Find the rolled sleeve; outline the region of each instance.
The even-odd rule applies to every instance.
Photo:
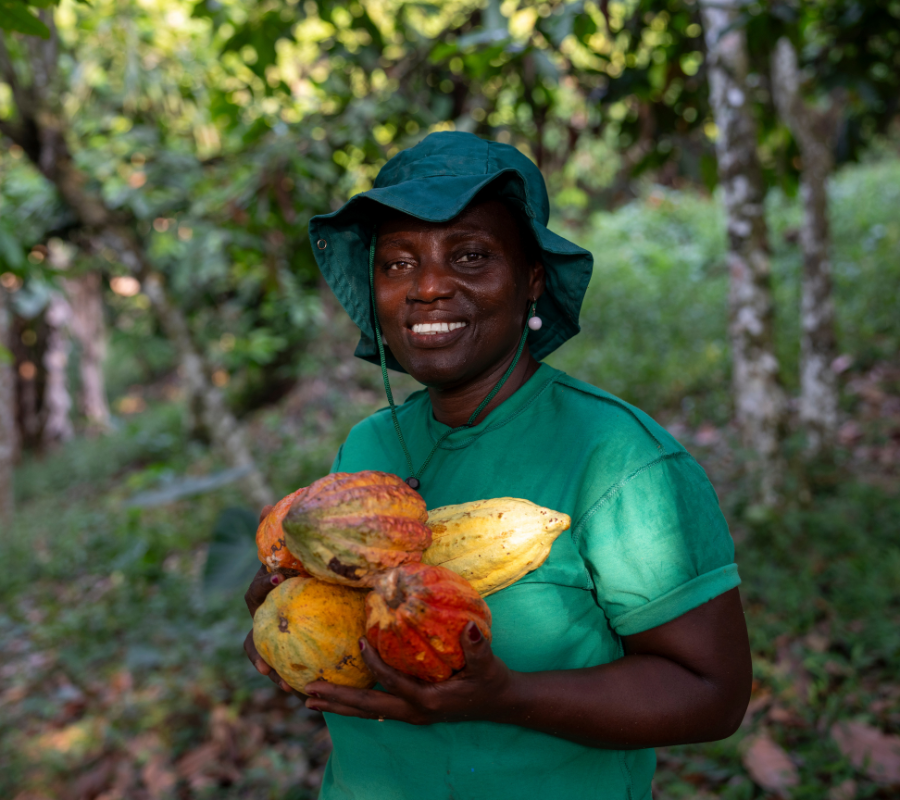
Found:
[[[736,587],[740,582],[735,563],[733,542],[714,491],[701,467],[685,451],[658,458],[606,492],[582,518],[575,533],[578,545],[593,580],[596,598],[618,636],[630,635],[657,627]]]

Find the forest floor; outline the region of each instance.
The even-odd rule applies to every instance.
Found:
[[[165,374],[153,382],[126,387],[116,397],[117,428],[107,436],[83,436],[42,457],[28,457],[17,471],[18,522],[0,536],[0,653],[0,798],[15,800],[300,800],[314,797],[331,744],[321,719],[255,673],[240,646],[250,623],[241,595],[253,566],[252,530],[231,542],[236,558],[207,559],[211,540],[228,546],[227,508],[247,506],[236,483],[200,492],[201,478],[221,470],[221,460],[203,444],[185,437],[177,380]],[[642,386],[666,388],[667,394],[632,394],[682,441],[710,474],[732,528],[754,658],[754,694],[739,732],[719,743],[660,749],[654,796],[659,800],[686,798],[746,800],[768,796],[837,800],[897,797],[900,769],[900,362],[871,344],[878,303],[896,304],[882,288],[896,278],[900,225],[871,215],[859,223],[868,240],[850,230],[838,245],[848,264],[871,265],[884,280],[846,293],[842,325],[857,335],[841,365],[842,423],[836,462],[792,470],[788,502],[779,514],[765,514],[751,503],[744,459],[722,398],[719,351],[683,351],[679,364],[697,364],[709,355],[689,397],[673,357],[670,374],[645,372]],[[257,411],[247,419],[258,460],[280,496],[323,475],[351,425],[384,403],[377,369],[335,358],[350,349],[351,333],[338,322],[312,353],[296,389],[277,406]],[[618,394],[629,370],[668,370],[666,357],[680,346],[678,337],[638,317],[654,287],[670,302],[672,324],[693,329],[716,316],[724,295],[712,295],[697,313],[675,290],[641,276],[631,299],[620,294],[618,312],[664,342],[632,341],[632,359],[591,361],[608,334],[598,328],[608,316],[589,298],[582,341],[556,364],[586,364],[588,380],[608,373]],[[676,249],[684,207],[661,208],[651,195],[660,259]],[[625,241],[649,225],[626,212],[610,224]],[[607,257],[602,269],[615,269],[616,249],[597,246]],[[857,180],[862,198],[873,196],[867,173]],[[684,297],[700,305],[707,300],[688,286]],[[843,201],[855,213],[862,205],[850,191]],[[884,193],[897,188],[889,170],[884,172]],[[637,353],[662,353],[663,358],[638,362]],[[799,464],[799,444],[790,441],[790,458]],[[776,260],[787,236],[775,241]],[[413,387],[399,380],[398,396]]]

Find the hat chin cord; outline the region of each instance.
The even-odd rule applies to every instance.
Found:
[[[404,481],[414,490],[419,490],[421,486],[421,477],[441,444],[453,433],[472,427],[480,414],[495,397],[515,369],[522,353],[530,330],[540,329],[540,318],[536,316],[536,301],[532,301],[527,321],[520,339],[516,355],[504,374],[464,424],[446,431],[437,441],[419,469],[415,470],[409,450],[402,433],[390,384],[387,370],[384,346],[377,313],[374,284],[374,266],[376,242],[376,234],[372,233],[369,251],[369,275],[375,334],[385,390],[391,411],[393,424],[408,465],[409,475]],[[534,321],[539,322],[535,328]]]

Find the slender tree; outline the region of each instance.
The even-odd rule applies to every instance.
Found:
[[[17,449],[17,435],[15,405],[15,380],[13,358],[9,347],[11,332],[11,316],[8,306],[8,295],[5,289],[0,285],[0,527],[11,523],[14,509],[13,490],[13,466]]]
[[[110,423],[110,413],[106,395],[103,367],[106,350],[106,336],[102,295],[102,279],[99,271],[93,270],[61,278],[61,283],[70,311],[68,318],[68,329],[77,341],[80,348],[78,363],[80,376],[80,404],[82,412],[92,428],[99,431],[108,430]],[[71,272],[75,248],[57,239],[52,239],[49,244],[49,262],[53,268],[64,275]]]
[[[807,103],[801,95],[801,82],[795,48],[787,38],[780,38],[772,56],[772,86],[774,100],[780,116],[791,130],[801,152],[801,192],[804,214],[800,238],[803,254],[801,306],[800,420],[806,431],[809,451],[814,454],[826,452],[834,442],[838,418],[838,393],[836,376],[831,366],[837,354],[830,254],[831,240],[828,217],[827,181],[834,167],[833,153],[841,118],[841,107],[836,97],[831,96],[826,107],[818,109]]]
[[[56,444],[70,440],[75,435],[70,415],[72,403],[68,385],[68,364],[71,345],[68,336],[68,330],[71,317],[71,309],[65,297],[56,291],[51,298],[44,316],[48,330],[47,345],[43,360],[46,378],[44,383],[43,402],[44,415],[41,438],[44,444]]]
[[[710,99],[718,132],[716,142],[719,180],[727,216],[728,243],[728,264],[730,275],[730,332],[733,362],[733,388],[736,418],[744,443],[755,453],[760,482],[760,501],[765,505],[773,505],[778,501],[784,470],[781,448],[786,406],[773,339],[773,303],[770,285],[770,262],[766,221],[764,213],[765,186],[757,154],[757,132],[747,93],[748,56],[744,31],[735,25],[740,8],[738,0],[703,0],[701,5],[708,56]]]

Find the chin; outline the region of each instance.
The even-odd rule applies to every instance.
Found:
[[[450,358],[433,352],[429,354],[417,354],[411,357],[407,354],[395,356],[400,363],[413,378],[420,383],[430,388],[437,388],[454,384],[464,380],[468,377],[468,372],[471,367],[466,358]]]

